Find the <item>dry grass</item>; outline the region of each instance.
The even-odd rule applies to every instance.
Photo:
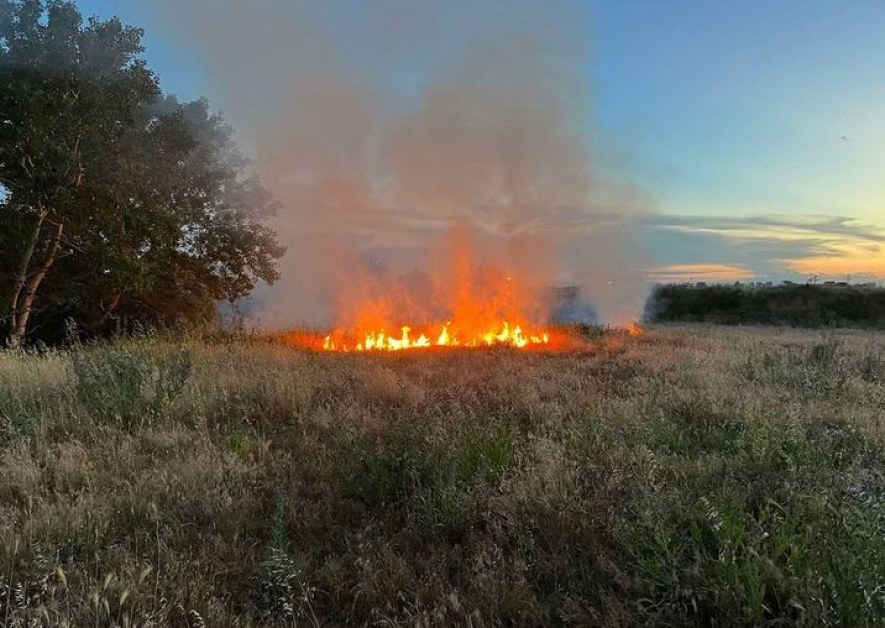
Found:
[[[780,623],[882,625],[885,615],[885,335],[848,332],[830,333],[687,326],[654,329],[642,337],[599,333],[582,352],[540,353],[482,350],[403,355],[320,355],[261,340],[215,341],[147,339],[63,352],[0,355],[0,625],[146,626],[550,624],[665,625],[680,624],[757,625]]]

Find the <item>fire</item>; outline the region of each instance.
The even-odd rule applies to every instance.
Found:
[[[630,323],[627,327],[628,334],[631,336],[640,336],[645,333],[645,329],[638,324],[634,322],[635,323]]]
[[[534,332],[528,333],[519,325],[512,326],[506,321],[501,321],[498,327],[480,333],[468,334],[455,332],[451,322],[445,323],[434,333],[428,329],[416,334],[410,326],[401,326],[398,334],[389,334],[384,330],[369,332],[353,338],[341,332],[337,332],[327,335],[323,340],[322,349],[328,351],[393,351],[417,349],[424,349],[432,347],[466,347],[505,346],[522,349],[531,346],[542,346],[550,343],[550,335],[546,332]]]

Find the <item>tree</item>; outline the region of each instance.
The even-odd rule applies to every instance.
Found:
[[[162,324],[213,316],[217,299],[237,300],[248,294],[258,282],[276,280],[275,261],[284,253],[273,232],[263,224],[276,207],[258,179],[248,175],[248,165],[232,141],[232,131],[204,100],[183,104],[162,95],[157,79],[140,58],[142,31],[113,20],[83,20],[74,3],[58,0],[0,0],[0,135],[0,183],[7,193],[0,203],[0,295],[7,304],[5,324],[11,345],[21,344],[35,315],[47,326],[69,316],[98,333],[117,312],[124,312],[129,320]]]

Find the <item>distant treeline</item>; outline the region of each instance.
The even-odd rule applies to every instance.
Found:
[[[804,327],[855,327],[885,329],[885,288],[872,284],[856,285],[846,283],[796,284],[787,282],[779,285],[760,284],[707,285],[703,284],[677,284],[657,286],[647,300],[645,317],[648,322],[705,322],[727,324],[786,325]]]

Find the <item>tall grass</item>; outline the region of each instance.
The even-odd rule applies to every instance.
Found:
[[[658,328],[639,338],[602,330],[586,337],[584,350],[555,353],[474,350],[405,355],[333,355],[306,353],[268,341],[142,339],[60,352],[0,353],[0,625],[140,626],[589,624],[594,625],[882,625],[885,617],[885,336],[869,334],[696,327]]]

